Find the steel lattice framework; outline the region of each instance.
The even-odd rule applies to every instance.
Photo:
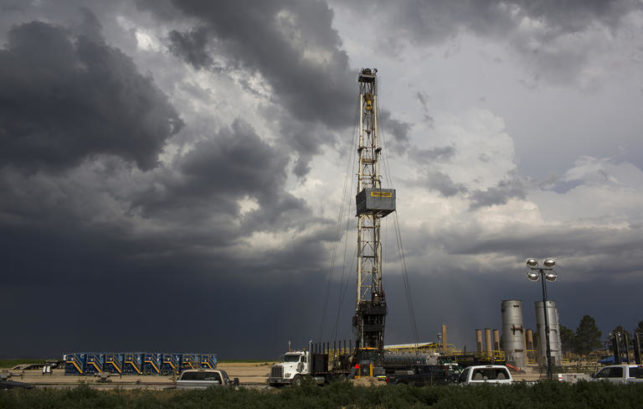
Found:
[[[395,191],[391,189],[382,189],[379,171],[379,162],[381,151],[378,138],[378,122],[376,69],[361,69],[358,79],[360,94],[359,109],[360,113],[358,154],[359,160],[357,191],[357,304],[353,323],[356,333],[356,346],[358,350],[373,349],[378,356],[383,349],[384,327],[387,308],[382,283],[382,247],[380,233],[380,219],[395,210]]]

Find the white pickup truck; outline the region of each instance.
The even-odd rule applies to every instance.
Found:
[[[487,384],[512,384],[513,379],[507,367],[503,365],[479,365],[477,366],[471,366],[464,369],[459,376],[458,383],[466,385]]]
[[[214,369],[196,369],[192,370],[184,370],[176,381],[176,389],[205,389],[212,386],[231,385],[238,385],[238,377],[231,381],[228,375],[224,370]]]
[[[643,365],[620,364],[622,365],[610,365],[603,368],[591,376],[593,381],[606,381],[614,383],[643,383]]]

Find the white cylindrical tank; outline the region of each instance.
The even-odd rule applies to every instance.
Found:
[[[522,307],[522,302],[518,300],[504,300],[501,302],[502,322],[502,337],[501,342],[505,355],[506,361],[520,368],[525,368],[524,334]]]
[[[557,366],[560,365],[562,357],[560,334],[559,315],[554,301],[547,301],[547,315],[549,323],[549,337],[552,360],[552,364]],[[535,306],[537,327],[538,339],[538,346],[537,350],[538,354],[538,361],[541,365],[546,364],[546,345],[545,324],[543,306],[543,301],[536,301]]]

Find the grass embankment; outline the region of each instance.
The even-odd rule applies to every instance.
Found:
[[[480,408],[543,409],[561,408],[568,409],[601,409],[605,408],[640,409],[643,403],[643,385],[619,385],[582,382],[571,384],[545,382],[532,386],[517,384],[509,386],[481,386],[477,387],[441,386],[416,388],[402,385],[381,387],[358,387],[346,382],[339,382],[325,387],[310,385],[283,388],[279,391],[266,391],[246,389],[214,388],[203,391],[125,391],[121,390],[107,391],[97,391],[84,386],[71,390],[13,390],[0,393],[0,408],[6,409],[21,408],[37,409],[42,408],[130,408],[250,408],[393,408],[476,409]]]
[[[12,368],[17,365],[22,364],[43,364],[49,360],[45,359],[2,359],[4,360],[0,360],[0,368]]]

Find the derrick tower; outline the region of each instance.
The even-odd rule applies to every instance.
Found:
[[[356,202],[357,230],[357,291],[356,310],[353,319],[353,325],[356,336],[356,354],[359,360],[368,359],[379,365],[383,354],[385,320],[387,309],[382,283],[382,246],[380,234],[380,220],[395,210],[395,189],[382,189],[379,171],[379,162],[381,151],[378,138],[378,119],[376,69],[361,69],[358,79],[360,95],[359,102],[359,142],[357,150],[359,161]]]

